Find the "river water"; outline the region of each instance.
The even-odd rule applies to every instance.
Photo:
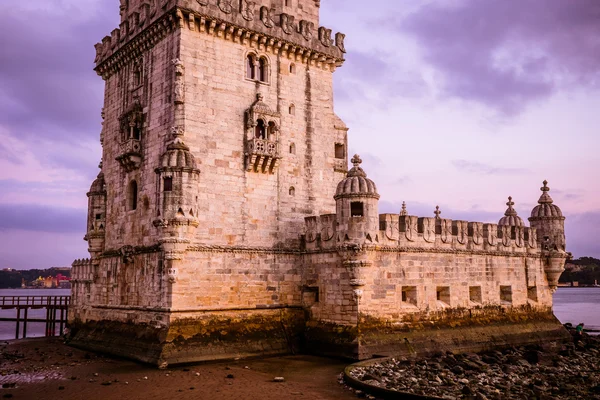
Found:
[[[557,318],[563,323],[571,322],[574,326],[583,321],[587,329],[595,330],[596,335],[600,330],[600,287],[577,288],[563,287],[559,287],[554,296],[554,312]],[[70,294],[70,289],[0,289],[0,296],[35,296],[48,295],[57,296]],[[14,339],[15,335],[15,322],[10,322],[0,321],[0,340]],[[39,337],[44,336],[45,323],[33,323],[29,322],[27,337]],[[34,318],[45,318],[45,309],[30,310],[29,317]],[[0,310],[0,317],[13,318],[17,315],[15,310]]]

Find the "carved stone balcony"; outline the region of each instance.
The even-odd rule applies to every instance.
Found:
[[[257,139],[255,138],[250,140],[246,144],[246,170],[249,171],[268,173],[272,174],[277,168],[281,159],[279,149],[279,144],[278,142],[265,139]]]
[[[142,160],[142,154],[141,141],[134,139],[129,139],[120,144],[120,152],[116,159],[122,166],[127,172],[129,172],[139,168]]]

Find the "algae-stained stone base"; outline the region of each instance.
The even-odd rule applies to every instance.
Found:
[[[172,320],[168,327],[153,327],[146,324],[136,324],[105,320],[82,323],[76,320],[72,325],[72,332],[69,344],[78,347],[133,359],[160,366],[250,357],[288,354],[303,351],[302,332],[304,325],[304,312],[300,309],[273,309],[232,312],[210,312],[181,317]]]

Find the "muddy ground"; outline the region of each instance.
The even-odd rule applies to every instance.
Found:
[[[0,398],[53,400],[137,399],[151,400],[156,399],[259,399],[263,400],[276,399],[357,399],[356,395],[338,383],[339,375],[347,364],[341,361],[311,356],[290,356],[256,360],[242,360],[225,363],[197,365],[161,370],[126,360],[119,360],[76,349],[65,345],[58,339],[28,339],[0,343]],[[273,382],[274,377],[283,377],[285,382]]]

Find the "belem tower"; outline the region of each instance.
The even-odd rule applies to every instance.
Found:
[[[306,352],[361,359],[379,355],[428,352],[435,350],[471,351],[498,346],[561,338],[566,334],[552,312],[552,295],[569,254],[565,250],[564,217],[550,196],[546,181],[527,228],[508,200],[508,208],[497,224],[446,219],[438,211],[430,217],[413,216],[404,207],[399,214],[379,214],[377,185],[367,177],[359,156],[353,156],[348,170],[347,126],[334,112],[332,76],[344,62],[345,36],[320,25],[318,0],[120,0],[121,24],[96,45],[96,71],[105,82],[100,173],[90,188],[87,230],[90,258],[73,262],[73,294],[70,321],[72,344],[160,365],[241,357]]]

